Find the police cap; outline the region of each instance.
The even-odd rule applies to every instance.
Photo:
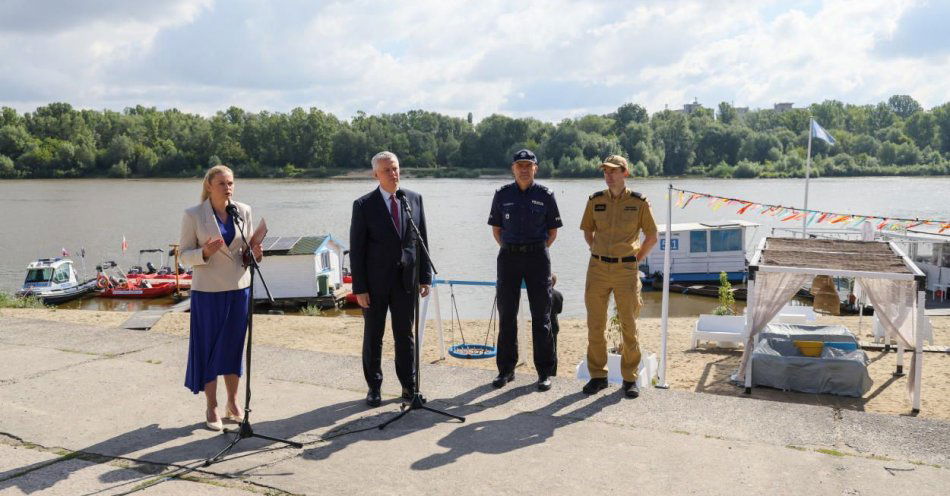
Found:
[[[537,159],[535,154],[531,151],[527,149],[523,149],[516,152],[513,156],[512,162],[515,163],[522,161],[528,161],[537,164]]]

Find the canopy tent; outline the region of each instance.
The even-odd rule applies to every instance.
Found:
[[[895,244],[886,242],[785,238],[770,237],[762,240],[749,265],[748,299],[746,313],[746,342],[737,378],[745,384],[747,394],[752,392],[751,357],[756,337],[805,283],[814,276],[853,277],[869,298],[888,336],[898,340],[897,373],[903,374],[903,352],[905,347],[914,347],[907,390],[912,393],[913,412],[920,410],[920,385],[923,351],[924,274]]]
[[[896,337],[898,342],[897,374],[903,374],[903,354],[906,346],[914,349],[907,389],[911,392],[914,413],[920,410],[920,387],[924,331],[925,274],[892,242],[773,238],[762,239],[748,269],[749,276],[745,334],[746,342],[738,376],[745,384],[747,394],[752,392],[751,356],[756,337],[809,278],[818,275],[855,278],[858,286],[872,303],[888,338]],[[666,369],[669,304],[669,277],[664,277],[661,313],[661,345],[658,388],[667,388]],[[673,185],[669,183],[667,191],[667,214],[664,246],[671,246]],[[664,273],[670,273],[671,264],[670,250],[664,250]]]

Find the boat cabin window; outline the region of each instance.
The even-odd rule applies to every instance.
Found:
[[[53,268],[39,268],[37,269],[29,269],[26,278],[25,282],[28,283],[49,282],[51,280],[53,273]]]
[[[711,251],[715,252],[738,251],[742,251],[742,228],[738,229],[728,229],[714,230],[710,231],[710,239]]]
[[[69,281],[69,265],[63,265],[56,269],[53,278],[53,282],[58,283],[63,283]]]
[[[707,231],[704,230],[700,231],[690,231],[690,253],[708,252]]]

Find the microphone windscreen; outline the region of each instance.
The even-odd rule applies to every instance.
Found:
[[[225,209],[227,213],[234,217],[238,218],[240,217],[238,211],[237,207],[229,200],[227,205]]]
[[[396,193],[395,191],[395,196],[399,199],[401,200],[405,198],[405,193],[403,190],[399,189],[397,189]]]

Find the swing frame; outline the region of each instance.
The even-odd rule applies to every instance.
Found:
[[[455,337],[455,324],[457,321],[462,339],[462,344],[454,344],[448,348],[448,352],[452,357],[460,359],[480,359],[491,358],[497,356],[497,345],[488,345],[488,339],[497,324],[496,316],[497,308],[497,297],[494,298],[488,325],[485,337],[485,344],[468,343],[464,335],[464,330],[461,322],[454,291],[454,284],[449,282],[450,299],[451,303],[450,314],[450,330],[452,334],[453,344]],[[495,335],[497,339],[497,331]]]

